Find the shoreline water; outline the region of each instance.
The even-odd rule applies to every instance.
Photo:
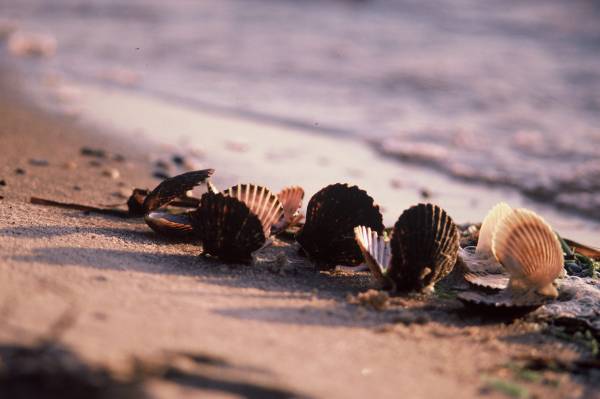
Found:
[[[213,180],[222,187],[243,182],[264,184],[277,190],[289,185],[302,185],[306,191],[305,207],[311,195],[326,185],[336,182],[356,184],[368,191],[383,208],[385,224],[393,224],[400,213],[412,204],[431,201],[445,207],[458,223],[481,221],[489,209],[498,202],[507,200],[512,206],[531,208],[547,219],[561,235],[599,246],[597,232],[600,228],[600,223],[572,212],[563,212],[552,205],[529,199],[514,188],[473,183],[416,164],[401,162],[382,156],[370,143],[359,138],[310,132],[289,126],[199,109],[188,104],[168,101],[117,87],[109,87],[69,81],[33,94],[50,98],[63,86],[76,88],[77,96],[65,102],[66,106],[74,105],[79,123],[111,132],[117,137],[123,137],[161,149],[148,152],[153,160],[168,159],[169,154],[184,153],[200,168],[211,167],[217,170]]]

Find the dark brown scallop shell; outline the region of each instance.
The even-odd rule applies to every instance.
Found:
[[[184,238],[188,239],[194,237],[194,233],[189,214],[189,211],[184,211],[175,213],[165,210],[166,211],[160,210],[156,211],[150,212],[143,217],[148,226],[157,233],[168,237],[177,238]]]
[[[397,289],[401,291],[420,291],[433,288],[434,284],[451,272],[457,260],[459,245],[459,234],[455,224],[443,209],[433,204],[419,204],[408,209],[401,215],[395,225],[390,243],[391,245],[392,257],[389,269],[386,274],[396,285]]]
[[[284,211],[278,197],[268,189],[264,187],[252,184],[239,184],[223,191],[224,195],[236,198],[247,205],[250,211],[258,217],[262,224],[265,237],[269,237],[272,225],[282,218]]]
[[[150,191],[146,189],[134,188],[132,193],[128,199],[127,203],[129,215],[133,217],[139,217],[143,216],[146,212],[144,206],[144,202]]]
[[[218,258],[225,261],[246,263],[250,263],[252,259],[251,254],[264,245],[266,238],[261,221],[250,209],[245,203],[234,197],[219,193],[208,192],[201,197],[201,206],[196,210],[190,213],[190,217],[194,232],[202,243],[204,253]]]
[[[145,213],[155,210],[169,203],[179,197],[185,196],[186,192],[203,183],[214,173],[214,169],[206,169],[184,173],[167,179],[166,179],[147,195],[144,201],[143,206]]]
[[[378,206],[374,204],[374,200],[363,190],[357,187],[338,183],[326,187],[318,192],[310,199],[307,210],[306,221],[296,238],[306,253],[319,268],[330,269],[337,265],[356,266],[363,262],[362,253],[355,240],[354,228],[358,226],[370,227],[374,231],[381,234],[384,228],[380,211]]]

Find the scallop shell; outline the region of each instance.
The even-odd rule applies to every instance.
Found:
[[[176,213],[165,211],[154,211],[145,215],[144,219],[148,226],[153,230],[159,234],[170,237],[185,238],[192,238],[194,235],[189,214],[189,212],[182,212]]]
[[[153,190],[148,195],[144,200],[143,207],[146,213],[157,209],[169,203],[178,197],[184,196],[186,192],[203,183],[214,173],[214,169],[204,169],[206,170],[201,170],[184,173],[164,180]]]
[[[368,227],[381,234],[384,228],[381,214],[378,206],[374,204],[374,200],[363,190],[357,187],[338,183],[323,188],[310,199],[307,210],[306,221],[296,238],[304,251],[320,268],[329,269],[333,268],[337,265],[356,266],[362,262],[363,258],[354,236],[354,227],[362,225]]]
[[[385,275],[391,260],[391,246],[389,240],[384,235],[380,236],[377,232],[368,227],[363,226],[359,226],[354,229],[356,241],[363,255],[363,257],[373,276],[383,287],[388,288],[391,286],[391,282]]]
[[[201,205],[197,210],[190,213],[190,219],[195,233],[202,243],[204,253],[217,257],[225,261],[248,263],[252,260],[251,254],[264,245],[266,238],[261,221],[250,209],[246,204],[236,198],[221,193],[217,194],[208,192],[204,194],[201,200]]]
[[[283,189],[279,192],[278,197],[283,207],[284,213],[282,220],[285,222],[285,227],[287,227],[295,224],[301,220],[303,216],[299,214],[299,211],[302,206],[302,202],[305,194],[301,186],[291,186]]]
[[[457,227],[444,210],[438,206],[430,204],[419,204],[408,209],[401,215],[395,225],[391,240],[391,247],[392,259],[386,275],[393,280],[398,290],[406,291],[415,291],[431,290],[436,282],[440,280],[451,272],[457,260],[459,245],[459,236]]]
[[[499,290],[504,289],[508,286],[510,276],[501,264],[493,257],[481,256],[477,254],[474,247],[459,248],[459,257],[462,261],[466,269],[463,276],[465,280],[474,285],[484,288]]]
[[[492,241],[494,232],[498,224],[507,216],[512,212],[512,208],[504,202],[500,202],[489,211],[483,221],[479,234],[479,238],[477,243],[476,254],[482,257],[493,257],[492,248]]]
[[[239,184],[223,191],[224,195],[236,198],[246,204],[251,211],[258,217],[262,224],[265,237],[270,236],[271,226],[283,217],[284,210],[277,196],[265,187],[249,184]]]
[[[526,294],[532,291],[538,294],[555,297],[559,294],[552,283],[560,274],[564,267],[564,257],[559,241],[551,227],[539,216],[533,212],[525,209],[516,209],[499,223],[494,233],[492,249],[496,258],[506,269],[510,275],[509,289],[516,295]]]
[[[501,313],[518,315],[530,312],[542,306],[549,298],[538,295],[534,295],[526,297],[515,298],[509,291],[504,290],[493,294],[489,294],[473,291],[462,292],[457,295],[457,298],[466,305],[473,307],[485,313],[491,311],[495,313]]]

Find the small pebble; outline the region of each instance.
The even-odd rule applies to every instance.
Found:
[[[158,169],[163,169],[168,170],[169,168],[169,166],[165,161],[161,160],[157,160],[155,163],[155,167],[160,168]]]
[[[115,154],[112,158],[114,161],[119,162],[123,162],[125,161],[125,157],[123,155],[119,154]]]
[[[82,147],[80,151],[81,155],[95,157],[100,158],[104,158],[106,157],[106,153],[104,150],[87,147]]]
[[[48,166],[49,164],[47,160],[41,159],[30,159],[28,163],[34,166]]]
[[[428,189],[424,188],[420,190],[420,196],[424,199],[430,198],[431,197],[431,193]]]
[[[0,196],[0,200],[3,200],[4,198],[4,196]]]
[[[81,191],[81,187],[77,185],[75,185],[74,187],[73,185],[73,190],[77,191]]]
[[[63,166],[66,169],[76,169],[77,167],[77,163],[73,161],[71,161],[64,163]]]
[[[107,169],[109,170],[104,170],[102,173],[103,176],[108,177],[109,177],[116,180],[117,179],[120,177],[120,172],[116,169]]]
[[[6,181],[4,180],[0,180],[0,186],[6,186]]]
[[[21,168],[17,168],[16,170],[15,168],[15,174],[19,175],[23,175],[26,174],[25,170]]]
[[[100,161],[96,160],[91,160],[89,163],[90,166],[94,167],[98,167],[102,166],[102,163]]]
[[[183,156],[179,155],[173,155],[172,158],[172,162],[177,165],[180,166],[184,164],[185,163],[185,159]]]

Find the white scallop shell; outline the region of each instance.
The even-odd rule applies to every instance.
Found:
[[[239,184],[223,191],[223,195],[234,197],[245,203],[248,207],[259,219],[263,226],[265,237],[269,237],[272,225],[282,218],[284,211],[282,206],[277,196],[265,187],[259,186],[252,184]]]
[[[498,224],[507,216],[512,213],[512,209],[506,202],[500,202],[489,211],[484,219],[479,233],[479,237],[475,253],[481,257],[493,257],[492,248],[492,241],[494,232]]]
[[[492,241],[492,250],[495,257],[506,269],[510,275],[509,288],[514,292],[535,292],[542,295],[556,297],[558,293],[552,283],[560,274],[564,267],[563,253],[559,242],[550,225],[534,212],[524,209],[516,209],[498,223]]]
[[[388,279],[385,277],[385,273],[391,262],[391,248],[390,241],[383,236],[379,236],[377,232],[368,227],[362,226],[358,226],[354,229],[356,241],[363,255],[365,261],[372,273],[374,278],[381,283],[385,284],[389,283]]]

